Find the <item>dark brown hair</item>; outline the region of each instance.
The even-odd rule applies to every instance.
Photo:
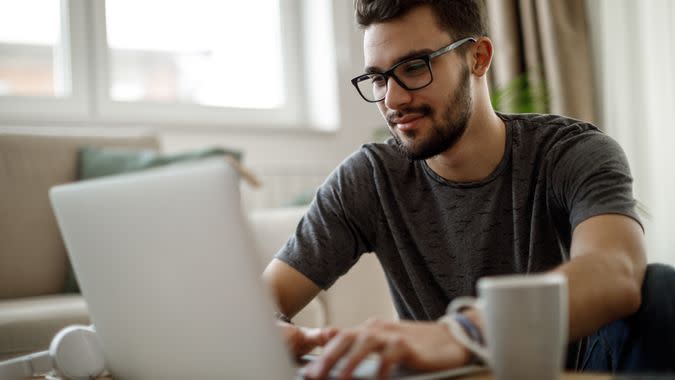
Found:
[[[487,36],[487,30],[484,18],[484,11],[483,0],[354,0],[356,20],[361,27],[365,28],[374,23],[379,23],[398,18],[402,16],[413,8],[424,5],[430,6],[441,28],[449,33],[452,38],[457,39],[470,36],[477,37]]]

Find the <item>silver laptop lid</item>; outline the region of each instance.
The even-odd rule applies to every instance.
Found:
[[[187,164],[59,186],[51,189],[50,196],[60,229],[94,324],[104,346],[106,365],[116,378],[131,379],[175,378],[219,378],[223,379],[268,378],[294,378],[295,372],[272,319],[273,312],[269,296],[260,279],[259,268],[247,224],[240,207],[239,178],[233,169],[220,158],[195,164]]]

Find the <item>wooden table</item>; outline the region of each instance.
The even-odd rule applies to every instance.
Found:
[[[572,373],[564,373],[560,380],[610,380],[613,378],[611,375],[601,374],[594,374]],[[459,377],[453,377],[452,380],[493,380],[494,378],[492,374],[488,372],[477,374]],[[99,377],[98,380],[112,380],[111,377],[106,376],[104,377]],[[43,380],[45,377],[33,377],[28,380]]]
[[[609,380],[614,377],[610,375],[600,374],[594,374],[572,373],[564,373],[560,380]],[[454,379],[469,380],[493,380],[494,378],[491,373],[484,373],[471,375],[464,377],[456,378]]]

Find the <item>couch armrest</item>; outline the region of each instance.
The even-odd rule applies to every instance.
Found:
[[[340,327],[354,326],[370,318],[376,318],[384,320],[396,320],[397,316],[393,307],[384,274],[378,261],[374,254],[365,254],[354,267],[329,290],[321,293],[293,319],[298,325],[313,326],[321,326],[328,325]],[[277,252],[285,243],[295,230],[307,208],[283,208],[254,211],[249,216],[253,233],[261,260],[261,272]]]
[[[0,360],[6,359],[28,353],[47,349],[55,333],[66,326],[74,324],[89,324],[89,318],[86,304],[82,296],[73,294],[57,295],[0,300]]]

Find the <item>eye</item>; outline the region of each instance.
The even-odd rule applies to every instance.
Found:
[[[382,87],[386,86],[386,81],[383,75],[376,74],[370,76],[370,79],[374,87]]]
[[[427,71],[427,65],[425,61],[421,59],[416,59],[405,63],[398,67],[399,71],[406,76],[413,76],[423,74]]]

